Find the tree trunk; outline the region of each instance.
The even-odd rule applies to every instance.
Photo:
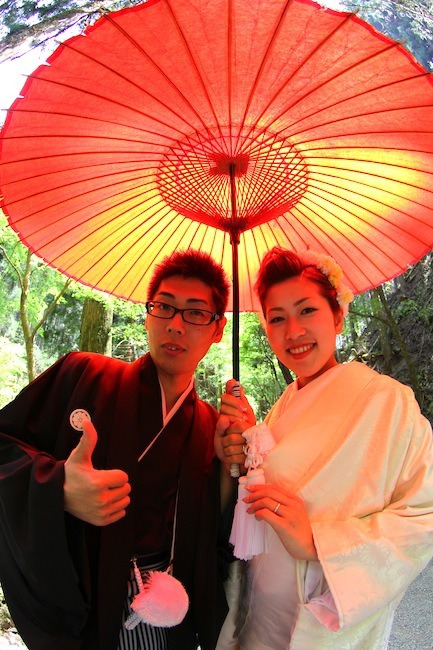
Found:
[[[287,385],[290,385],[294,380],[292,375],[291,374],[289,369],[283,364],[278,360],[278,364],[280,368]]]
[[[24,271],[20,277],[21,284],[20,307],[20,316],[25,344],[28,381],[31,382],[35,377],[36,372],[35,368],[34,349],[33,345],[34,341],[34,338],[28,318],[28,313],[27,309],[28,305],[28,301],[31,261],[31,257],[32,253],[29,250],[27,253]]]
[[[92,352],[96,352],[111,356],[112,352],[112,337],[113,307],[104,302],[90,298],[86,298],[83,307],[80,337],[80,350]]]
[[[373,291],[380,301],[387,318],[390,330],[400,348],[400,350],[407,365],[409,376],[409,380],[415,394],[416,398],[421,408],[423,403],[423,395],[419,385],[417,370],[412,356],[402,336],[397,323],[394,318],[392,311],[389,306],[382,287],[381,286],[373,290]]]

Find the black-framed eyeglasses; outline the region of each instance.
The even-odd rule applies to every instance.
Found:
[[[186,323],[198,325],[210,325],[211,323],[220,319],[220,315],[203,309],[197,308],[179,309],[169,304],[157,301],[148,301],[145,305],[148,314],[154,317],[168,320],[174,317],[176,313],[180,313],[183,319]]]

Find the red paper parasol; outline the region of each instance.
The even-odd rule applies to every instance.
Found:
[[[397,275],[428,252],[433,244],[433,86],[431,77],[402,46],[381,35],[354,15],[324,9],[309,0],[151,0],[145,4],[104,16],[83,35],[67,40],[29,79],[9,111],[2,133],[0,158],[2,206],[12,226],[30,249],[66,274],[86,284],[134,301],[144,301],[150,272],[154,264],[173,249],[200,248],[222,263],[234,278],[234,313],[257,308],[251,286],[263,252],[276,244],[300,251],[309,247],[330,254],[341,264],[352,291],[361,292]]]

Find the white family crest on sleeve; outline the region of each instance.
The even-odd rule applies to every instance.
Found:
[[[83,421],[91,421],[90,414],[84,409],[79,408],[71,412],[69,420],[72,427],[73,428],[78,431],[83,431]]]

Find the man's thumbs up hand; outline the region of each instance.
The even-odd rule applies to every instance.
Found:
[[[91,421],[83,420],[83,434],[77,446],[71,453],[65,463],[64,498],[64,505],[65,511],[86,522],[98,526],[102,526],[119,521],[126,513],[126,508],[130,502],[130,487],[127,474],[121,470],[98,470],[93,467],[92,456],[98,440],[98,435]]]
[[[83,419],[82,422],[83,431],[82,436],[77,446],[71,453],[69,459],[73,459],[72,462],[93,467],[91,459],[98,440],[98,435],[92,421]]]

